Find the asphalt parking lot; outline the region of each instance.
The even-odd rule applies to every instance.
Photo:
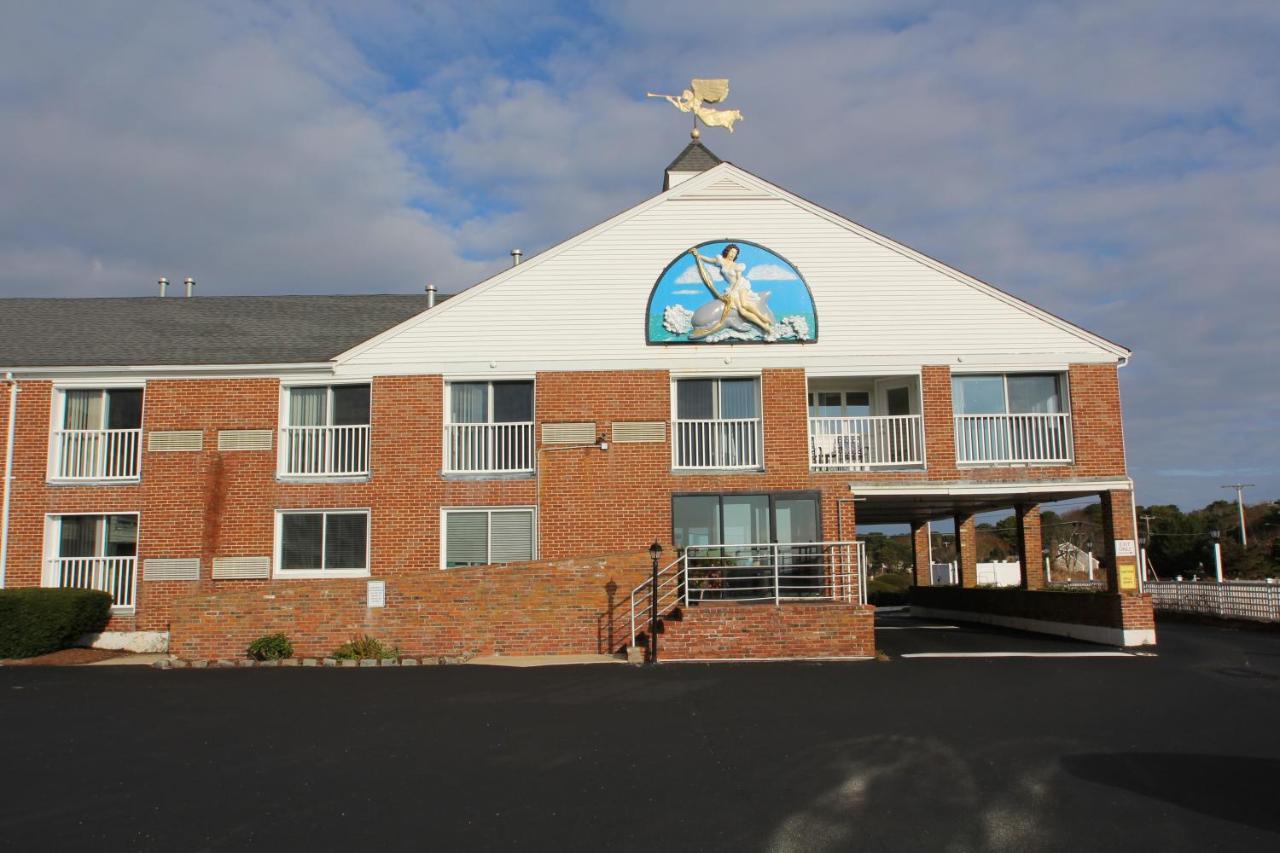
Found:
[[[1280,846],[1280,815],[1275,792],[1280,773],[1280,635],[1163,624],[1158,656],[1078,657],[906,657],[941,652],[1099,652],[1102,647],[886,616],[880,640],[889,662],[507,668],[153,670],[130,667],[0,668],[0,847],[7,851],[440,850],[496,849],[817,851],[842,850],[1045,851],[1106,850],[1261,850]]]

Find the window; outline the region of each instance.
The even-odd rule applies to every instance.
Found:
[[[292,387],[287,390],[284,438],[280,443],[281,473],[286,476],[361,476],[369,474],[370,384]]]
[[[1052,414],[1061,412],[1060,376],[1056,374],[1013,374],[1009,375],[960,375],[952,377],[954,410],[957,415],[1013,414]]]
[[[1015,463],[1058,464],[1072,461],[1072,447],[1070,416],[1063,401],[1062,377],[1058,374],[998,374],[994,375],[959,375],[952,378],[953,400],[958,461],[964,463],[1010,464]]]
[[[137,514],[111,514],[107,515],[65,515],[49,517],[50,555],[45,576],[45,586],[98,589],[112,595],[114,608],[133,608],[136,566],[138,519]]]
[[[810,417],[862,417],[871,415],[870,393],[865,391],[818,391],[809,393],[809,407]]]
[[[677,380],[675,384],[675,429],[673,445],[675,467],[721,469],[761,468],[763,460],[760,421],[760,381],[754,378],[717,378]]]
[[[513,472],[532,472],[534,468],[534,383],[530,381],[496,381],[492,382],[454,382],[447,385],[444,471],[451,473],[489,474]]]
[[[68,389],[61,391],[61,403],[54,437],[51,476],[56,479],[83,480],[122,480],[135,479],[139,476],[140,462],[143,388],[111,388],[107,389]]]
[[[678,550],[691,546],[724,545],[743,545],[776,542],[780,543],[813,542],[817,540],[819,511],[817,497],[811,494],[792,494],[716,494],[678,495],[673,497],[673,543]]]
[[[288,511],[278,513],[278,541],[277,574],[301,576],[360,576],[369,573],[369,512],[365,510],[330,510],[326,511]]]
[[[444,568],[530,561],[536,558],[536,536],[535,511],[531,508],[510,509],[506,508],[444,510],[442,558]]]

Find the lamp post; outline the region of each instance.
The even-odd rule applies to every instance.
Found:
[[[1213,542],[1214,558],[1215,562],[1216,580],[1219,584],[1223,582],[1223,571],[1220,540],[1221,532],[1219,528],[1215,527],[1208,531]]]
[[[1149,537],[1145,534],[1140,534],[1138,538],[1139,552],[1139,570],[1144,581],[1147,577],[1147,572],[1146,551]]]
[[[1050,549],[1045,546],[1042,550],[1042,555],[1044,563],[1046,583],[1052,583],[1050,555]]]
[[[648,549],[651,559],[651,617],[649,629],[649,664],[657,663],[658,645],[657,635],[658,623],[658,588],[659,560],[663,550],[661,544],[655,540]]]
[[[1086,547],[1088,579],[1090,582],[1094,581],[1094,569],[1093,546],[1093,540],[1089,538],[1086,542]]]

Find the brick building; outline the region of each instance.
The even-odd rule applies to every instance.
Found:
[[[414,654],[613,652],[647,629],[647,592],[631,593],[650,573],[649,543],[664,545],[661,603],[665,658],[865,656],[875,649],[856,524],[910,522],[920,587],[930,583],[929,521],[954,517],[960,546],[957,586],[915,590],[930,610],[1129,644],[1153,641],[1150,608],[1135,573],[1132,483],[1127,477],[1117,373],[1129,351],[715,158],[696,140],[667,169],[662,194],[447,300],[424,296],[16,299],[0,302],[0,424],[6,471],[0,583],[6,586],[71,585],[106,588],[117,604],[105,642],[147,642],[187,656],[233,656],[263,632],[288,632],[301,654],[323,654],[354,633],[372,633]],[[1078,495],[1101,495],[1107,531],[1101,553],[1109,591],[1089,599],[1043,590],[1038,505]],[[1023,567],[1021,590],[976,590],[974,514],[1015,506]]]

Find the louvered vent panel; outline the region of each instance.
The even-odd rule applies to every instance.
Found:
[[[680,198],[689,199],[724,198],[730,197],[739,198],[770,198],[769,194],[757,188],[743,184],[731,177],[724,177],[693,192],[687,193]]]
[[[217,579],[243,579],[268,578],[270,574],[270,557],[223,557],[214,559],[212,565],[212,578]]]
[[[543,423],[542,428],[542,442],[546,445],[583,445],[594,444],[596,440],[595,423]]]
[[[200,566],[200,558],[156,558],[143,560],[143,580],[160,581],[194,581],[199,580]]]
[[[666,422],[659,421],[657,422],[615,422],[612,426],[612,433],[613,441],[617,443],[661,442],[665,440],[666,434]]]
[[[189,452],[202,450],[203,432],[199,430],[189,431],[153,431],[148,434],[148,452]]]
[[[223,451],[252,450],[271,450],[273,445],[273,430],[221,430],[218,437],[218,450]]]

